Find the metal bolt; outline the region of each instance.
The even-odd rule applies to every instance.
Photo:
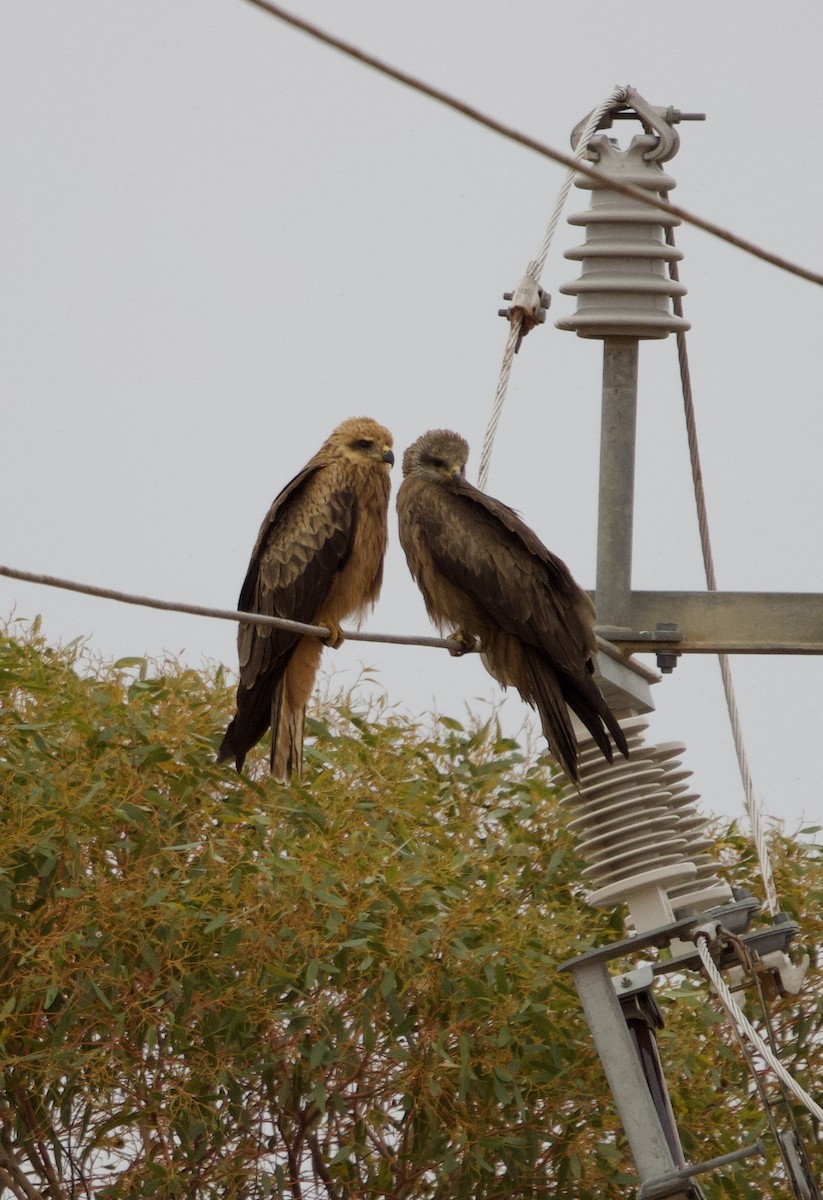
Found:
[[[656,654],[657,665],[661,673],[668,674],[672,673],[681,654],[675,651],[663,651]],[[655,626],[658,633],[677,633],[677,624],[669,622],[660,622]]]

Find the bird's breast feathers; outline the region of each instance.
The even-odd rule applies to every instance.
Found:
[[[356,501],[352,499],[348,515],[350,538],[347,556],[331,585],[328,596],[319,615],[339,622],[348,617],[361,619],[378,598],[382,582],[383,562],[387,544],[387,513],[390,485],[388,472],[365,469],[355,489]]]

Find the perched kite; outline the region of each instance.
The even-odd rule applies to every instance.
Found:
[[[461,436],[445,429],[426,433],[406,450],[403,461],[404,478],[397,496],[400,540],[412,574],[421,589],[429,615],[440,628],[470,648],[478,642],[486,667],[503,686],[514,685],[524,700],[537,709],[549,747],[570,779],[577,781],[578,748],[566,705],[576,713],[608,761],[612,761],[610,734],[621,753],[629,755],[625,737],[593,679],[592,655],[595,651],[594,608],[587,594],[576,584],[565,564],[548,550],[512,509],[474,487],[464,478],[469,446]]]
[[[238,609],[326,627],[331,631],[325,644],[336,647],[343,641],[339,623],[350,617],[361,618],[379,596],[387,538],[387,513],[390,487],[389,470],[394,461],[390,431],[369,418],[351,418],[337,427],[299,474],[276,497],[262,525],[238,602]],[[237,692],[237,712],[227,729],[219,753],[219,761],[233,758],[240,772],[247,752],[272,728],[270,771],[279,782],[289,783],[293,771],[301,775],[304,716],[324,645],[320,639],[271,626],[240,624],[238,635],[240,681]]]

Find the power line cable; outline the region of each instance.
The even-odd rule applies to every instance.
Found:
[[[312,24],[295,16],[269,0],[245,0],[251,5],[390,78],[433,99],[494,132],[538,154],[597,181],[603,186],[622,193],[649,206],[666,212],[772,265],[823,287],[823,274],[792,262],[781,255],[769,251],[721,226],[645,190],[626,183],[595,169],[500,121],[438,88],[434,87]]]
[[[0,575],[36,584],[75,592],[113,601],[156,609],[243,623],[270,626],[287,630],[306,636],[314,636],[324,640],[331,632],[326,627],[307,624],[283,618],[239,611],[158,599],[82,583],[53,576],[28,572],[0,565]],[[441,648],[452,651],[467,652],[464,643],[451,639],[410,635],[367,633],[357,630],[343,631],[344,640]]]
[[[324,639],[331,633],[326,627],[311,625],[278,617],[147,597],[45,574],[35,573],[0,565],[0,576],[122,603],[214,619],[269,626],[290,630],[304,636],[314,636]],[[345,640],[351,641],[445,649],[460,655],[477,652],[476,648],[467,648],[464,642],[453,639],[428,636],[374,633],[355,630],[341,630]],[[597,650],[618,661],[624,661],[620,651],[611,643],[597,635],[596,640]],[[655,675],[650,670],[648,677],[650,681]]]

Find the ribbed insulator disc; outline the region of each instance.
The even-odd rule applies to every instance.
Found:
[[[629,760],[618,757],[609,765],[593,739],[586,734],[579,742],[579,787],[568,783],[561,795],[561,801],[573,814],[570,825],[578,838],[580,851],[587,864],[582,873],[595,903],[643,903],[641,894],[644,887],[668,892],[672,903],[707,907],[718,902],[715,897],[725,887],[716,876],[716,865],[707,853],[713,842],[705,836],[706,821],[695,808],[699,795],[691,790],[691,771],[681,763],[686,746],[678,741],[653,745],[645,742],[648,719],[639,715],[620,721],[629,746]]]
[[[620,883],[630,885],[648,862],[649,855],[639,854],[622,856],[609,863],[602,863],[584,868],[581,875],[597,890]],[[654,859],[656,869],[663,867],[678,866],[686,862],[684,856],[677,846],[673,846],[670,854],[657,854]]]

